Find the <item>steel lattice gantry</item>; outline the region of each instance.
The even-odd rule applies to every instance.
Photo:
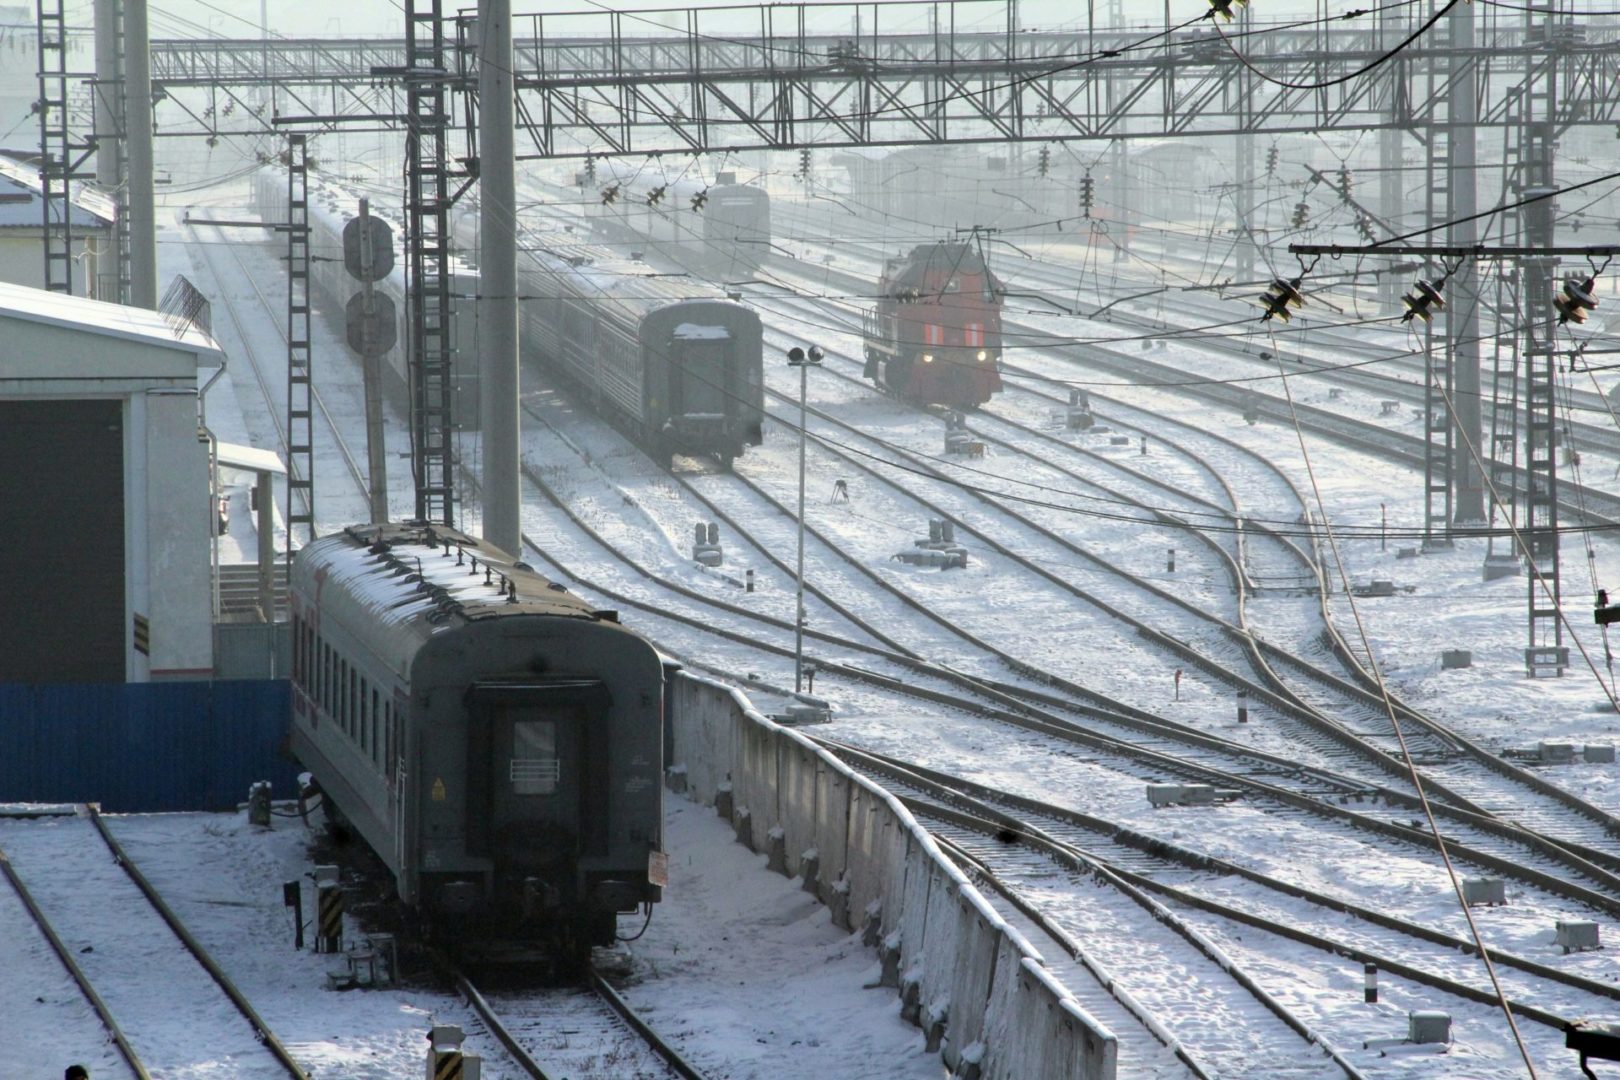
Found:
[[[1153,31],[1040,32],[1015,27],[1015,5],[972,4],[979,25],[990,6],[1009,18],[1007,30],[952,30],[960,4],[851,4],[861,35],[812,32],[805,27],[839,9],[800,4],[659,13],[685,27],[657,32],[645,12],[520,16],[514,46],[516,80],[538,155],[701,152],[757,147],[836,146],[1304,132],[1340,127],[1413,129],[1428,122],[1429,95],[1392,91],[1433,67],[1444,74],[1472,69],[1484,89],[1514,84],[1548,54],[1548,40],[1492,15],[1471,47],[1459,49],[1425,35],[1396,59],[1405,80],[1349,77],[1385,53],[1374,24],[1274,30],[1259,26],[1228,44],[1204,24],[1173,32],[1167,45],[1140,46]],[[165,90],[271,84],[283,92],[323,87],[351,89],[371,71],[405,66],[402,42],[282,40],[152,42],[153,80]],[[1620,118],[1620,98],[1609,91],[1620,75],[1620,27],[1614,19],[1591,19],[1555,53],[1564,123],[1611,124]],[[1348,77],[1339,87],[1290,90],[1245,76],[1232,48],[1275,79],[1308,83]],[[1485,92],[1479,124],[1506,124],[1506,94]],[[459,50],[448,60],[459,89],[477,81],[471,55]],[[884,29],[931,7],[936,28],[924,31]],[[164,120],[165,135],[182,134],[196,122],[181,114]],[[408,112],[402,100],[378,122],[399,128]]]

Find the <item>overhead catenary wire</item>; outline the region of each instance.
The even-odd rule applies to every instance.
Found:
[[[1395,735],[1426,821],[1474,943],[1476,952],[1485,968],[1503,1015],[1531,1080],[1536,1080],[1537,1073],[1488,949],[1464,893],[1462,880],[1454,865],[1405,734],[1359,611],[1331,519],[1327,512],[1301,424],[1294,410],[1292,391],[1284,370],[1282,384],[1288,400],[1294,428],[1307,476],[1340,577],[1340,582],[1388,720]]]

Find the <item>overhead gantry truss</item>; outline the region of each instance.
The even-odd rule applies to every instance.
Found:
[[[740,149],[1123,138],[1420,127],[1429,120],[1431,96],[1412,91],[1433,66],[1443,81],[1465,71],[1478,80],[1481,124],[1506,124],[1510,89],[1547,64],[1557,68],[1562,125],[1616,123],[1620,101],[1610,90],[1620,76],[1620,22],[1594,19],[1564,28],[1551,39],[1515,19],[1483,27],[1473,48],[1450,49],[1443,22],[1380,69],[1380,77],[1352,77],[1385,54],[1371,22],[1283,30],[1256,26],[1223,40],[1208,22],[1176,30],[1068,31],[953,29],[961,7],[982,27],[991,8],[1005,16],[1017,6],[962,0],[955,4],[875,3],[842,7],[850,34],[811,32],[805,27],[829,21],[828,6],[799,4],[645,13],[602,12],[521,17],[514,52],[521,124],[532,136],[536,156],[683,153]],[[404,63],[401,42],[277,39],[266,41],[159,41],[152,44],[153,79],[183,108],[183,89],[268,86],[284,97],[279,112],[314,117],[343,115],[347,131],[368,113],[379,127],[398,127],[407,110],[395,84],[378,76]],[[476,73],[471,53],[458,48],[451,59],[454,80],[472,86]],[[1246,73],[1234,49],[1272,80],[1309,86],[1344,78],[1337,86],[1294,90]],[[199,109],[164,127],[163,134],[196,134]],[[933,13],[929,28],[886,30],[921,13]],[[246,132],[210,127],[211,134],[257,134],[264,129],[251,117]]]

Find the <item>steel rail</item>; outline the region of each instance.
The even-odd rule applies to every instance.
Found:
[[[0,868],[57,957],[91,1005],[98,1018],[110,1035],[120,1054],[139,1080],[152,1080],[151,1076],[128,1041],[111,1012],[35,901],[16,871],[8,855],[0,848]]]
[[[451,971],[458,990],[501,1045],[520,1067],[534,1080],[552,1080],[543,1068],[516,1039],[488,1002],[464,974],[458,971]]]
[[[1495,995],[1407,962],[1324,937],[1314,931],[1288,926],[1141,873],[1068,843],[1024,819],[997,808],[996,803],[1006,803],[1020,812],[1050,818],[1102,836],[1108,841],[1134,849],[1175,866],[1240,877],[1283,895],[1469,956],[1479,951],[1473,942],[1272,877],[1236,864],[1161,841],[1110,821],[1003,792],[907,762],[827,740],[816,741],[857,767],[890,777],[933,798],[947,800],[944,806],[901,793],[896,795],[920,816],[936,816],[1001,839],[1005,830],[1049,855],[1089,867],[1103,865],[1134,885],[1249,926],[1386,970],[1481,1004],[1497,1005]],[[1539,978],[1613,1000],[1620,1000],[1620,988],[1488,946],[1486,950],[1493,960]],[[1515,1012],[1562,1031],[1567,1019],[1538,1006],[1509,1001]]]
[[[1472,956],[1479,950],[1471,939],[1463,938],[1278,879],[1249,867],[1153,837],[1108,819],[1018,795],[885,754],[855,747],[811,733],[807,735],[833,753],[844,755],[877,772],[888,771],[903,782],[918,784],[944,798],[964,798],[970,807],[1006,805],[1020,812],[1048,818],[1102,836],[1108,841],[1189,869],[1236,876],[1288,896],[1441,946]],[[1486,952],[1498,963],[1592,994],[1620,1001],[1620,986],[1570,972],[1487,945]]]
[[[589,981],[592,988],[623,1020],[643,1038],[651,1049],[666,1061],[672,1070],[685,1080],[706,1080],[705,1075],[691,1065],[665,1040],[648,1025],[595,969],[589,971]]]
[[[971,678],[930,663],[813,631],[812,636],[874,655],[910,669],[939,677],[970,692],[996,700],[1003,706],[1001,719],[1063,737],[1088,741],[1065,721]],[[538,473],[525,465],[524,473],[584,534],[646,579],[699,603],[785,630],[791,624],[707,596],[665,580],[616,548],[571,509]],[[1442,814],[1519,845],[1526,846],[1592,880],[1612,883],[1610,873],[1532,832],[1462,808],[1441,805]],[[1620,900],[1579,884],[1463,844],[1460,848],[1472,861],[1511,876],[1522,878],[1601,909],[1620,913]],[[1091,699],[1097,712],[1110,720],[1132,717],[1168,724],[1145,712],[1037,671],[959,629],[962,638],[1006,660],[1014,671]],[[1200,775],[1219,783],[1252,787],[1330,815],[1348,813],[1311,797],[1220,770],[1152,754],[1159,767]],[[883,684],[910,694],[913,689],[896,680],[829,661],[819,661],[821,669]],[[791,652],[694,619],[686,619],[692,625],[754,647],[789,657]],[[1425,833],[1355,814],[1367,828],[1424,844]],[[651,606],[595,584],[592,588],[621,604],[675,618],[675,613]],[[1381,787],[1375,791],[1397,804],[1416,805],[1410,795]],[[1099,744],[1137,756],[1142,750],[1103,736]],[[1159,735],[1207,745],[1196,733],[1173,733],[1160,728]],[[1241,746],[1220,751],[1254,761],[1265,757]],[[572,580],[582,580],[554,558],[545,558]],[[932,699],[974,709],[969,703],[935,694]],[[1370,790],[1361,782],[1351,782],[1346,790]],[[1032,720],[1023,715],[1033,712],[1044,719]],[[543,556],[543,548],[524,537]]]
[[[251,1026],[257,1039],[278,1062],[293,1080],[311,1080],[310,1076],[291,1056],[277,1037],[231,980],[190,932],[140,870],[112,834],[94,803],[87,806],[87,815],[118,864],[140,890],[170,929],[230,1000]]]
[[[1246,625],[1232,626],[1219,619],[1221,631],[1249,655],[1256,668],[1293,709],[1312,714],[1318,711],[1288,686],[1268,657],[1278,659],[1303,672],[1308,679],[1379,713],[1385,706],[1373,677],[1365,671],[1326,610],[1329,594],[1319,562],[1315,562],[1325,626],[1334,652],[1351,673],[1354,683],[1348,683],[1272,643],[1255,638]],[[1552,800],[1612,836],[1620,835],[1620,820],[1533,772],[1518,767],[1396,698],[1393,706],[1401,718],[1421,725],[1427,735],[1458,749],[1491,772],[1535,794]],[[1620,870],[1620,856],[1577,840],[1552,840],[1554,844],[1572,852],[1588,862]],[[980,498],[1074,553],[1097,561],[1062,537],[985,497]],[[1480,811],[1478,803],[1431,776],[1427,783],[1458,805]],[[1211,666],[1214,662],[1172,638],[1169,647],[1179,653],[1190,653],[1186,661],[1219,676],[1219,669]],[[1202,617],[1214,618],[1147,583],[1137,584]],[[1391,776],[1404,776],[1407,767],[1397,758],[1389,755],[1384,767]],[[859,430],[826,413],[818,412],[820,418],[858,434]],[[913,463],[939,477],[937,468],[912,456]],[[1370,754],[1385,755],[1379,748],[1367,746],[1357,735],[1345,733],[1363,745]],[[999,421],[1016,427],[1018,423],[998,416]],[[1051,577],[1045,570],[1032,566],[1036,573]],[[1043,393],[1025,387],[1026,391],[1045,397]],[[952,519],[966,528],[961,519]],[[994,547],[997,542],[984,538]],[[1261,700],[1270,696],[1262,691]]]

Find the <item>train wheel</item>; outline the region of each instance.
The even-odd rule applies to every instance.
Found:
[[[738,455],[737,451],[731,450],[720,451],[718,457],[722,469],[729,472],[733,470],[735,460]]]

